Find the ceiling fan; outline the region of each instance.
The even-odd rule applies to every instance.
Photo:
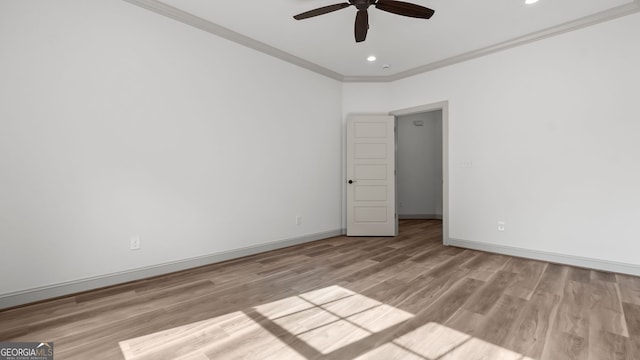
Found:
[[[346,8],[350,6],[356,6],[357,12],[354,30],[356,42],[361,42],[365,40],[369,28],[368,19],[368,14],[367,10],[372,4],[378,9],[395,14],[409,17],[429,19],[436,11],[416,4],[393,0],[348,0],[348,3],[341,3],[322,7],[293,16],[295,20],[301,20],[325,14]]]

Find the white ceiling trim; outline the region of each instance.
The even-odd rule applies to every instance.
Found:
[[[311,62],[288,53],[264,43],[256,40],[214,23],[156,0],[123,0],[129,3],[133,4],[178,21],[247,47],[272,56],[282,60],[307,69],[330,78],[341,81],[344,79],[344,75],[338,73]]]
[[[385,76],[345,76],[343,82],[389,82],[409,77],[451,65],[505,50],[515,47],[562,34],[635,13],[640,11],[640,0],[635,0],[635,3],[624,5],[549,28],[496,44],[428,64],[391,75]]]
[[[635,13],[640,11],[640,0],[634,0],[634,3],[617,7],[572,21],[506,41],[411,69],[393,75],[383,76],[350,76],[341,74],[241,34],[156,0],[122,0],[130,3],[226,39],[317,73],[342,82],[391,82],[476,58],[572,31]]]

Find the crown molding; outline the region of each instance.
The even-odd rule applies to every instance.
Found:
[[[356,76],[344,75],[251,38],[156,0],[122,0],[210,33],[303,68],[338,81],[350,83],[383,82],[392,82],[445,67],[530,43],[632,14],[640,12],[640,0],[635,0],[631,3],[617,7],[519,37],[465,53],[386,76]]]
[[[271,46],[199,17],[166,4],[156,0],[122,0],[124,1],[186,24],[247,47],[317,73],[342,82],[345,77],[341,74]]]
[[[583,28],[632,14],[640,12],[640,0],[635,0],[634,3],[627,4],[568,22],[546,29],[519,37],[486,47],[458,55],[428,64],[387,76],[345,76],[343,82],[390,82],[406,78],[484,56],[516,47]]]

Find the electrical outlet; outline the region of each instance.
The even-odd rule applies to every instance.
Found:
[[[130,238],[130,250],[139,250],[141,246],[141,240],[139,236],[133,236],[131,237]]]
[[[497,230],[501,232],[505,231],[506,227],[506,223],[503,221],[498,221],[497,226]]]
[[[303,221],[303,219],[301,215],[297,215],[295,221],[296,221],[296,225],[302,225]]]

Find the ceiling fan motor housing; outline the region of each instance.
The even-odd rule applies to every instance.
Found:
[[[372,5],[375,4],[377,0],[351,0],[350,3],[354,5],[358,10],[367,10],[371,4]]]

